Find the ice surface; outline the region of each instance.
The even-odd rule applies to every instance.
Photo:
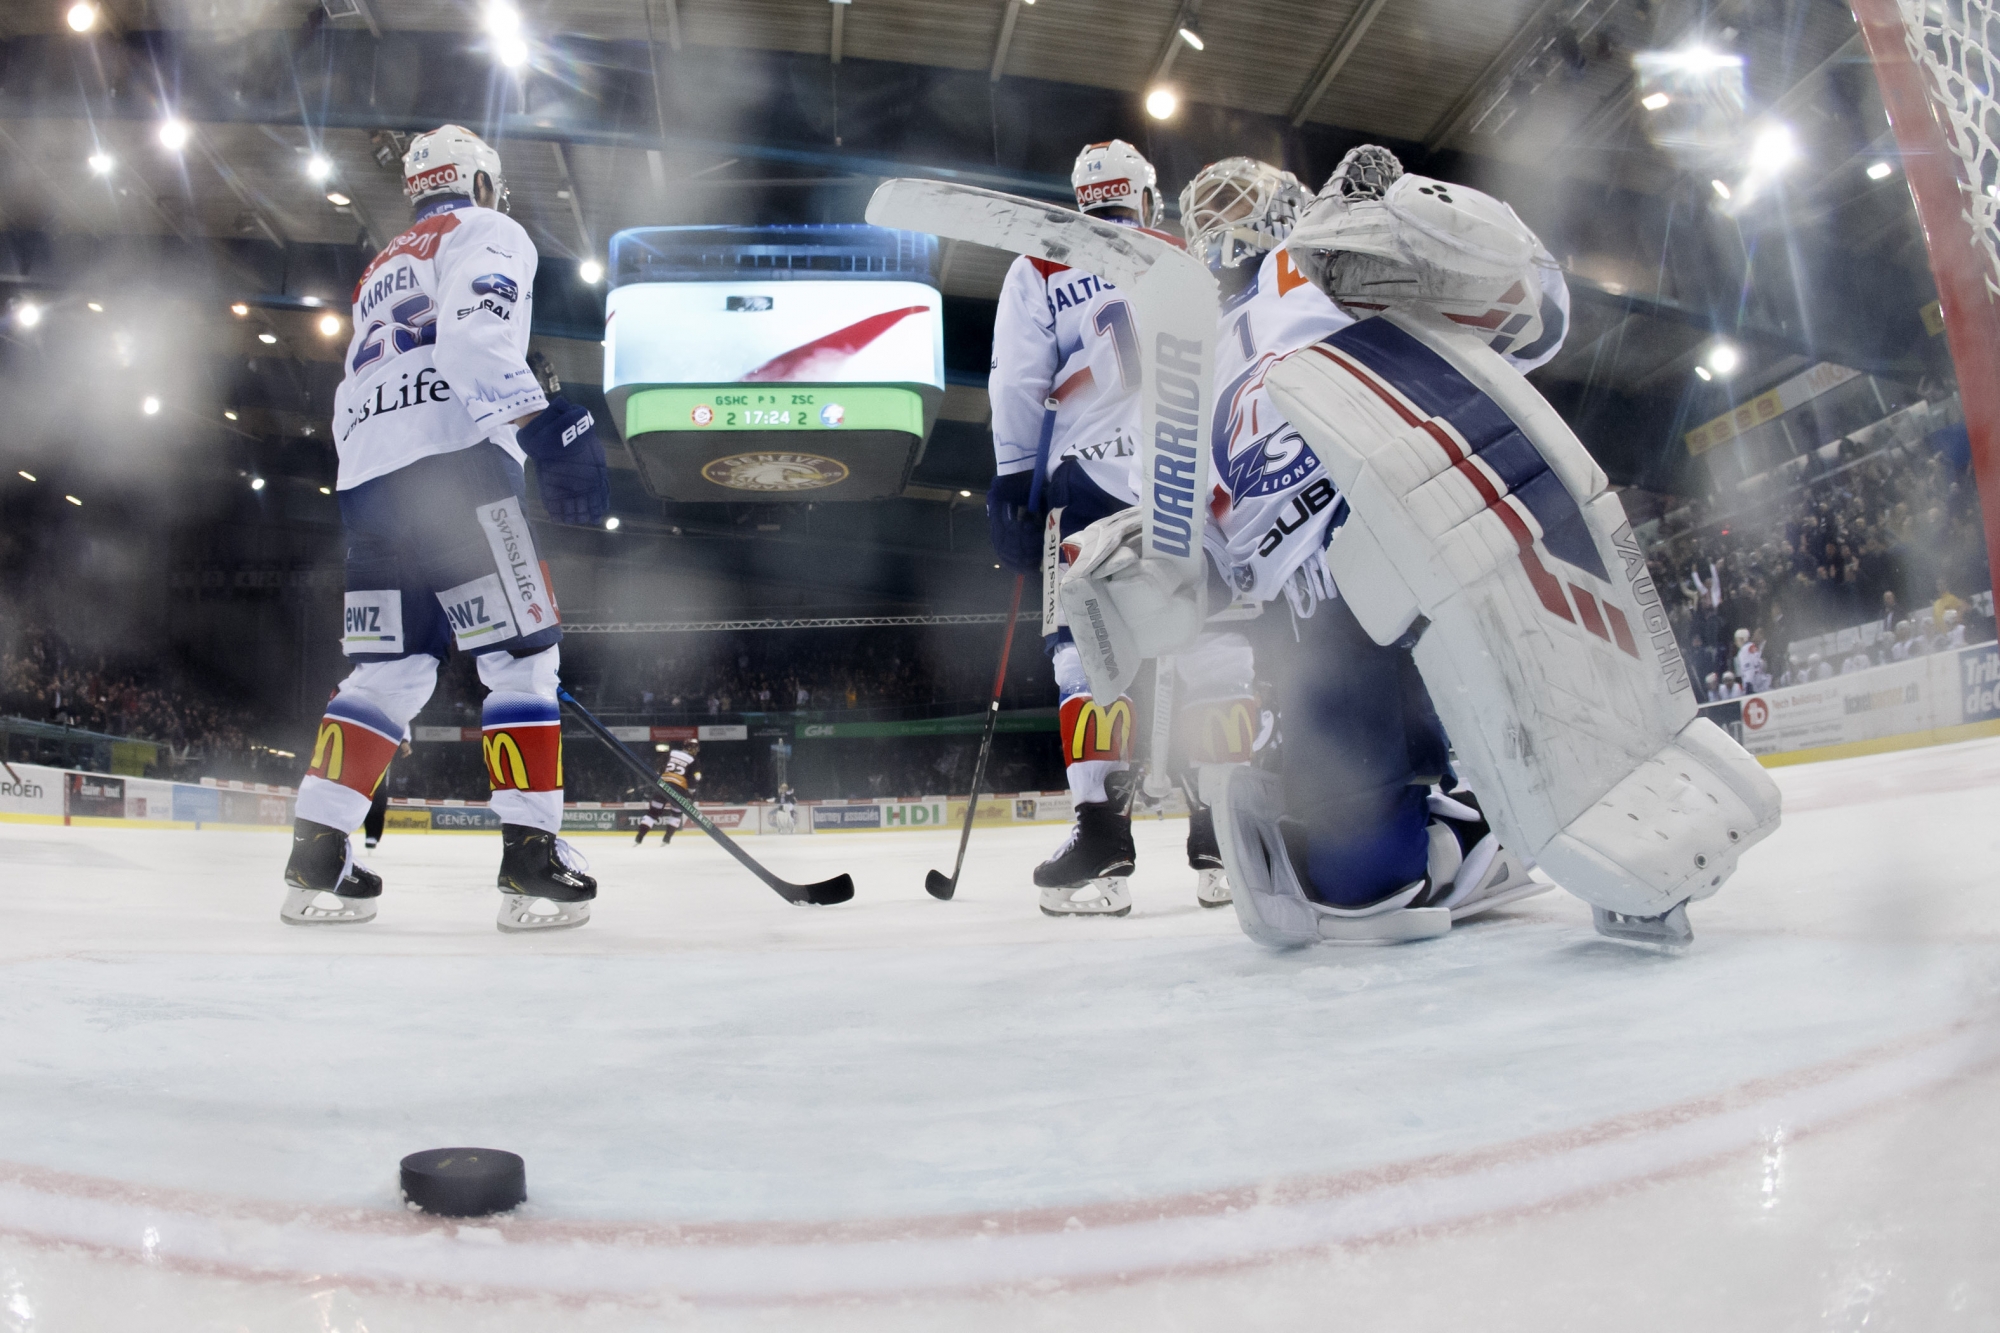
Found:
[[[1199,910],[1176,823],[1140,823],[1134,915],[1121,921],[1043,919],[1027,874],[1060,829],[979,830],[956,901],[935,903],[921,882],[954,851],[947,834],[847,834],[745,844],[792,879],[852,871],[857,899],[832,909],[787,906],[694,833],[636,848],[622,837],[581,839],[605,887],[589,927],[535,938],[494,931],[493,838],[391,835],[369,859],[389,883],[379,920],[361,928],[286,928],[276,920],[284,835],[0,825],[0,1330],[136,1327],[314,1329],[768,1326],[1663,1328],[1993,1327],[2000,1319],[1994,1111],[2000,1108],[1995,796],[2000,742],[1778,771],[1788,821],[1716,899],[1693,908],[1696,947],[1670,958],[1599,941],[1580,902],[1550,893],[1414,946],[1271,955],[1242,938],[1231,913]],[[527,1157],[531,1201],[515,1218],[463,1228],[399,1212],[394,1167],[404,1152],[459,1143],[508,1148]]]

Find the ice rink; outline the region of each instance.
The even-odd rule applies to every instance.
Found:
[[[605,887],[588,928],[533,938],[494,931],[496,838],[393,835],[370,860],[389,882],[379,921],[361,928],[287,929],[276,918],[285,835],[0,826],[7,913],[0,935],[0,1331],[813,1328],[1989,1329],[2000,1325],[2000,900],[2000,740],[1777,771],[1787,822],[1716,899],[1694,909],[1695,947],[1671,958],[1599,941],[1581,902],[1552,892],[1418,946],[1270,955],[1241,937],[1232,912],[1199,910],[1174,823],[1142,823],[1134,913],[1126,920],[1044,920],[1027,877],[1059,828],[978,832],[957,902],[931,901],[921,881],[954,850],[946,834],[850,834],[746,843],[793,879],[852,871],[859,894],[841,908],[788,907],[695,834],[635,849],[624,837],[581,840]],[[531,1201],[508,1219],[460,1226],[401,1211],[394,1172],[405,1152],[466,1143],[524,1154]]]

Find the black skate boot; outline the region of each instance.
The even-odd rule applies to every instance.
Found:
[[[651,830],[642,824],[639,828],[634,840],[635,845],[639,845],[643,843],[648,832]]]
[[[589,920],[589,902],[596,896],[597,882],[587,874],[587,862],[569,845],[553,833],[523,825],[502,824],[503,860],[496,882],[503,896],[496,924],[500,931],[511,933],[581,926]],[[553,910],[541,912],[534,910],[537,903],[545,903]]]
[[[289,889],[281,910],[281,920],[289,924],[357,924],[373,920],[382,886],[381,878],[354,860],[349,837],[338,829],[306,819],[295,819],[291,854],[283,876]]]
[[[1128,880],[1137,859],[1130,826],[1130,806],[1134,781],[1129,773],[1113,773],[1106,778],[1107,800],[1077,804],[1070,836],[1056,854],[1035,868],[1033,880],[1041,890],[1040,911],[1049,916],[1092,915],[1125,916],[1131,908]]]
[[[1213,811],[1209,806],[1191,801],[1189,832],[1186,845],[1189,866],[1197,872],[1197,902],[1203,908],[1217,908],[1229,905],[1233,901],[1215,830]]]

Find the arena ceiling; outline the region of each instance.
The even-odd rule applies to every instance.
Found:
[[[1674,484],[1677,431],[1821,358],[1913,379],[1929,364],[1913,290],[1928,281],[1905,191],[1863,174],[1890,144],[1850,13],[1833,0],[515,0],[525,61],[506,69],[484,0],[101,0],[90,32],[70,30],[71,0],[18,0],[0,8],[0,217],[16,299],[80,303],[108,281],[140,281],[188,309],[188,335],[232,367],[213,373],[197,414],[233,410],[232,450],[282,448],[297,466],[313,467],[340,341],[315,332],[372,250],[408,218],[394,164],[407,133],[456,118],[499,142],[518,217],[541,245],[551,288],[538,302],[538,341],[573,385],[598,381],[599,294],[575,274],[619,228],[668,222],[856,221],[871,188],[887,175],[929,173],[1059,199],[1078,144],[1115,135],[1136,141],[1158,163],[1169,199],[1204,161],[1239,152],[1276,160],[1315,185],[1353,143],[1386,141],[1414,168],[1480,185],[1511,201],[1569,269],[1576,319],[1565,352],[1536,378],[1618,478]],[[1643,106],[1634,55],[1699,44],[1741,60],[1741,120],[1788,125],[1803,165],[1761,207],[1720,209],[1710,186],[1737,167],[1663,137]],[[952,392],[910,495],[957,508],[986,475],[983,342],[1006,256],[954,245],[943,260]],[[976,547],[977,516],[884,519],[914,549]],[[1694,365],[1719,336],[1742,346],[1746,367],[1731,383],[1700,383]],[[1165,86],[1181,101],[1167,120],[1145,114],[1145,94]],[[703,518],[668,508],[633,516],[669,527]],[[179,151],[160,143],[166,119],[188,128]]]

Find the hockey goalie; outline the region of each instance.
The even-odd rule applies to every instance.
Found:
[[[1472,189],[1402,173],[1370,190],[1323,190],[1286,241],[1293,266],[1357,321],[1277,360],[1219,404],[1213,445],[1216,476],[1253,472],[1285,483],[1238,497],[1221,485],[1212,492],[1207,549],[1241,596],[1289,599],[1297,632],[1281,773],[1241,765],[1202,772],[1243,929],[1270,946],[1421,939],[1450,929],[1451,851],[1435,835],[1438,776],[1455,767],[1506,852],[1590,904],[1600,933],[1673,947],[1692,939],[1685,908],[1719,890],[1743,852],[1778,827],[1778,792],[1757,763],[1696,710],[1689,680],[1639,544],[1604,476],[1566,425],[1503,355],[1541,336],[1544,249],[1506,205]],[[1103,632],[1076,636],[1095,689],[1111,689],[1121,665],[1095,659],[1098,642],[1126,643],[1141,656],[1170,651],[1188,618],[1175,603],[1193,597],[1185,572],[1141,556],[1134,525],[1112,517],[1086,531],[1061,593],[1074,618]]]

